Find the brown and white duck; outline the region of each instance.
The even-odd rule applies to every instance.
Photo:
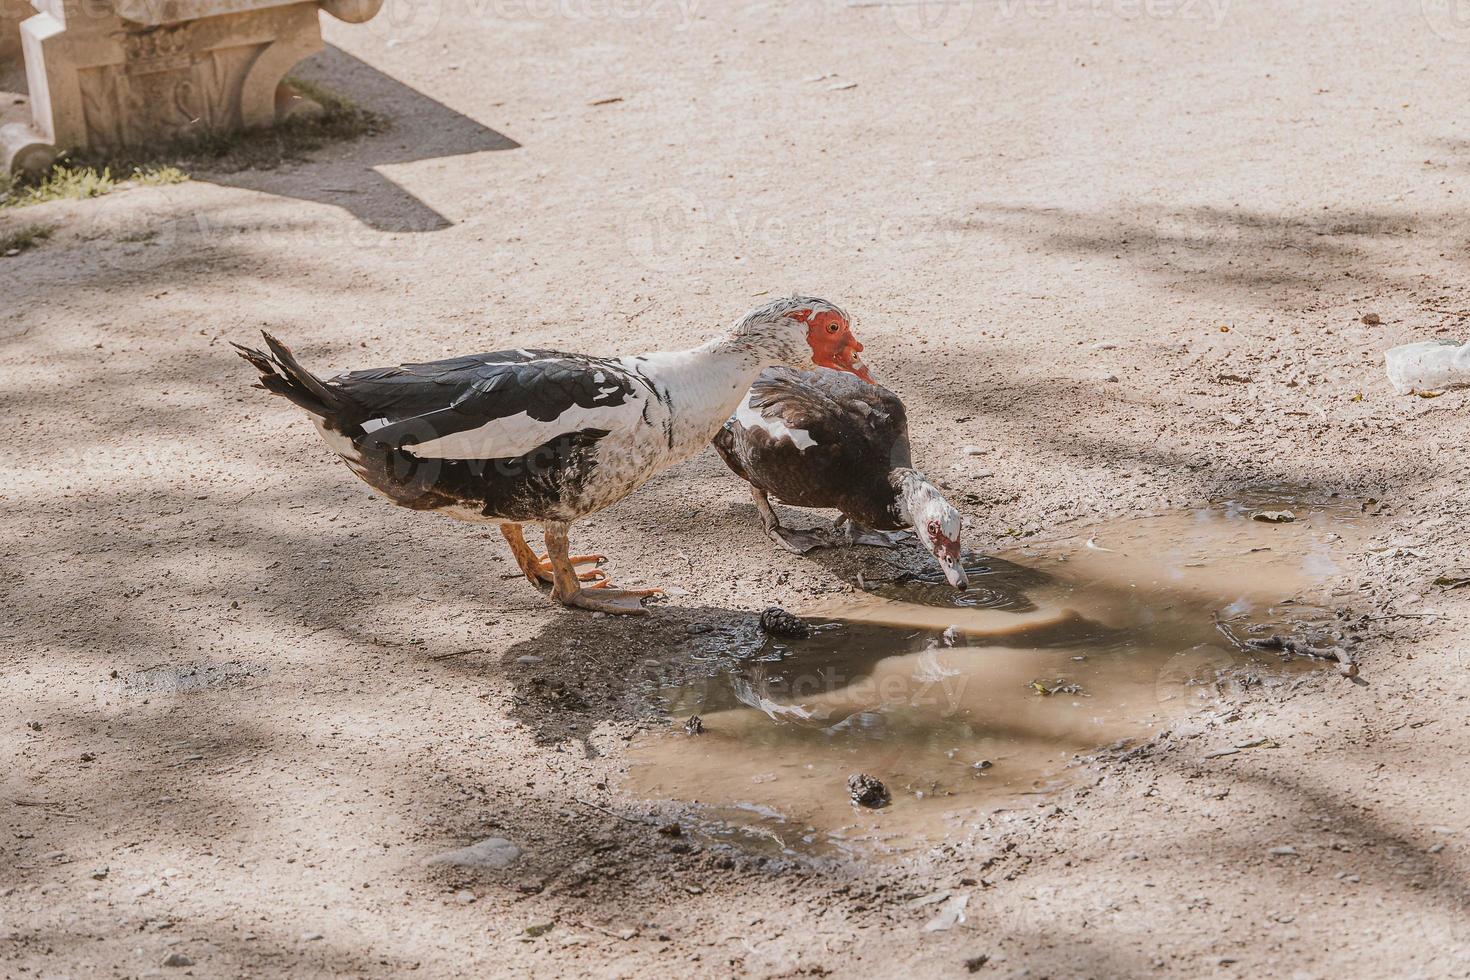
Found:
[[[933,554],[951,585],[962,590],[969,585],[960,554],[961,515],[911,462],[905,406],[894,392],[850,373],[821,369],[809,371],[775,367],[762,372],[734,414],[715,436],[714,446],[733,471],[748,483],[768,536],[797,554],[841,542],[831,534],[795,531],[782,526],[768,498],[801,508],[832,508],[841,512],[835,523],[847,542],[892,547],[897,536],[887,533],[911,527],[921,544]]]

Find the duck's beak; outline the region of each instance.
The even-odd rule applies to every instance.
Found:
[[[860,356],[864,346],[853,337],[849,341],[834,351],[824,360],[817,361],[821,366],[852,373],[869,383],[874,383],[867,367]]]
[[[968,576],[962,565],[957,561],[947,561],[941,558],[939,562],[947,580],[957,591],[965,591],[968,587]]]
[[[959,542],[941,538],[934,542],[931,551],[950,585],[962,592],[968,588],[968,577],[962,563]]]

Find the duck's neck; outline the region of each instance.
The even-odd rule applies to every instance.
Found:
[[[734,412],[761,371],[766,367],[779,362],[779,357],[764,351],[742,338],[728,336],[717,338],[693,350],[649,354],[627,359],[630,366],[644,374],[656,387],[661,398],[667,402],[672,420],[672,444],[669,451],[673,459],[685,459],[699,452]]]
[[[911,468],[894,468],[889,475],[889,481],[894,491],[893,511],[903,526],[914,527],[916,520],[916,514],[922,502],[929,494],[937,492],[922,472]]]

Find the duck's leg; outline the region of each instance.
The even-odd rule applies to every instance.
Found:
[[[548,557],[536,555],[525,539],[521,525],[514,523],[502,523],[500,527],[522,572],[532,584],[537,586],[554,584],[554,576]],[[592,588],[601,587],[607,583],[607,575],[598,568],[577,575],[580,581],[593,583]],[[597,555],[568,556],[573,565],[592,563],[601,563],[605,556]]]
[[[769,501],[768,493],[751,484],[751,494],[762,521],[764,529],[768,536],[791,552],[798,554],[804,554],[816,548],[830,546],[832,542],[826,537],[817,533],[791,530],[782,526]]]
[[[914,533],[906,530],[893,532],[885,532],[865,527],[850,519],[845,515],[839,515],[833,522],[834,528],[848,544],[886,548],[891,549],[897,547],[898,543]]]
[[[661,593],[661,589],[621,590],[597,586],[584,590],[569,553],[568,524],[561,522],[547,522],[545,526],[545,540],[553,577],[552,598],[565,605],[604,613],[630,615],[645,615],[648,611],[642,604],[643,598]]]

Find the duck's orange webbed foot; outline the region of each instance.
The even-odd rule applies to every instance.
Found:
[[[623,615],[645,615],[648,611],[643,605],[643,599],[663,592],[657,588],[629,590],[611,588],[607,575],[599,569],[580,574],[576,571],[576,560],[568,554],[567,525],[550,522],[545,529],[548,559],[553,577],[552,598],[567,606],[608,614]],[[584,589],[583,582],[593,582]],[[598,576],[594,582],[588,576]],[[586,559],[593,556],[578,556]]]

